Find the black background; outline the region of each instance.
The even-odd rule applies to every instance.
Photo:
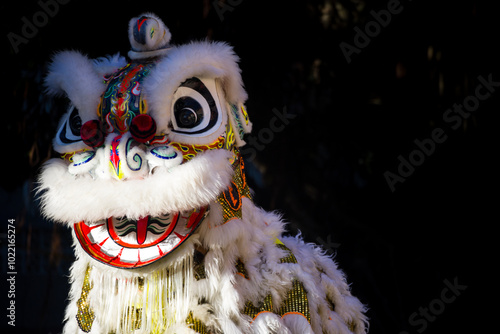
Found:
[[[52,156],[51,141],[66,101],[44,97],[42,84],[47,62],[55,50],[78,49],[93,58],[128,50],[127,25],[130,18],[150,10],[160,16],[172,32],[174,45],[207,38],[229,42],[240,57],[243,79],[249,95],[247,109],[254,126],[252,137],[259,144],[244,148],[248,176],[255,193],[255,202],[266,209],[282,211],[292,234],[300,230],[307,241],[323,244],[345,271],[353,291],[368,307],[372,333],[428,333],[481,332],[494,327],[497,284],[494,280],[497,260],[493,253],[498,216],[497,160],[499,92],[482,101],[455,130],[442,120],[445,111],[475,95],[479,75],[500,83],[497,13],[484,1],[439,2],[403,0],[388,25],[373,33],[367,46],[358,49],[348,62],[339,45],[344,42],[354,45],[355,27],[363,30],[375,20],[369,11],[386,9],[390,1],[309,0],[305,1],[227,1],[223,5],[213,1],[70,1],[60,6],[15,53],[7,34],[22,35],[24,16],[30,23],[42,8],[35,0],[2,4],[3,51],[2,91],[4,96],[1,137],[4,171],[1,180],[2,309],[1,326],[9,332],[60,333],[68,289],[67,276],[72,259],[69,231],[42,219],[33,193],[35,177],[42,162]],[[413,141],[431,138],[432,130],[442,128],[447,138],[391,192],[384,173],[398,173],[399,156],[408,159],[418,148]],[[10,217],[16,220],[16,328],[7,325],[7,222]],[[446,285],[445,280],[467,286],[452,303],[439,303]],[[408,319],[428,306],[438,307],[437,315],[416,325]],[[269,131],[277,113],[290,115],[282,131]]]

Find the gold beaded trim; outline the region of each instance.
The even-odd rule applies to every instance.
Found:
[[[243,160],[239,154],[238,150],[234,147],[234,154],[238,157],[234,162],[233,166],[234,172],[233,179],[229,187],[218,196],[217,201],[222,207],[223,218],[222,225],[235,218],[242,219],[242,214],[241,206],[242,204],[242,198],[245,197],[252,199],[250,191],[246,181],[246,177],[244,171],[244,164]]]
[[[310,312],[309,308],[307,294],[303,285],[300,281],[294,280],[292,283],[292,289],[288,292],[287,297],[283,303],[278,313],[282,317],[287,314],[301,314],[307,319],[310,324],[311,320]]]
[[[311,321],[307,295],[307,293],[302,283],[297,280],[293,280],[292,284],[292,288],[288,293],[277,312],[273,312],[273,302],[271,294],[266,296],[259,306],[254,306],[252,302],[247,301],[244,308],[243,313],[254,319],[260,314],[265,312],[269,312],[277,314],[283,317],[285,314],[298,314],[303,315],[309,322]],[[281,263],[297,263],[297,260],[289,248],[284,245],[279,239],[275,239],[275,243],[277,247],[289,253],[278,261]]]
[[[236,263],[236,267],[237,271],[236,273],[247,279],[249,279],[248,273],[243,262],[238,258]]]
[[[271,312],[272,314],[273,306],[272,296],[269,293],[264,299],[258,307],[254,306],[252,302],[248,300],[245,304],[243,313],[249,316],[253,319],[254,319],[260,314],[266,312]]]
[[[82,331],[86,333],[90,332],[93,322],[95,318],[95,315],[90,306],[87,299],[89,293],[92,288],[92,284],[90,281],[90,273],[92,267],[88,266],[85,274],[82,289],[81,295],[77,302],[77,311],[76,318],[79,326]]]
[[[132,306],[127,309],[125,316],[127,319],[129,324],[130,330],[131,331],[133,331],[141,328],[142,322],[142,308],[136,308]],[[125,325],[125,320],[122,325],[122,326]]]
[[[276,246],[279,248],[289,253],[288,254],[288,255],[280,259],[280,263],[298,263],[296,258],[289,248],[284,245],[284,244],[280,242],[278,243],[277,241]]]
[[[243,313],[254,319],[262,313],[269,312],[274,313],[282,317],[288,314],[298,314],[302,315],[307,319],[310,324],[311,320],[308,302],[307,294],[303,285],[300,281],[294,280],[292,283],[292,289],[288,291],[286,299],[282,302],[281,306],[277,312],[273,312],[273,302],[272,297],[270,294],[265,297],[263,301],[258,307],[254,306],[252,302],[248,301],[246,302]]]
[[[198,319],[194,318],[192,312],[190,312],[186,320],[186,324],[190,325],[189,327],[196,332],[200,334],[208,334],[207,326],[201,321]]]
[[[346,323],[348,324],[346,324],[349,329],[351,332],[355,332],[355,327],[356,329],[355,323],[352,321],[348,322]]]
[[[193,259],[193,269],[194,277],[197,281],[201,279],[205,279],[206,277],[205,269],[204,264],[204,254],[196,250]]]
[[[193,266],[194,277],[197,281],[201,279],[205,279],[206,278],[206,274],[202,255],[199,257],[195,256],[194,261],[194,268]],[[238,258],[236,262],[236,273],[247,279],[249,279],[248,273],[243,262]]]

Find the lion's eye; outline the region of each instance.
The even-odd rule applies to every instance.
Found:
[[[180,128],[189,129],[194,128],[202,122],[204,118],[203,107],[193,98],[188,96],[184,96],[179,98],[174,105],[174,114],[177,126]]]
[[[172,120],[173,132],[192,135],[207,135],[218,129],[215,125],[220,124],[221,118],[220,110],[218,110],[215,100],[209,90],[201,80],[193,77],[184,81],[174,94],[173,115]]]
[[[61,143],[66,144],[70,144],[81,140],[80,133],[81,124],[81,120],[78,113],[78,109],[74,106],[70,106],[69,111],[67,117],[62,124],[57,134],[57,138]]]

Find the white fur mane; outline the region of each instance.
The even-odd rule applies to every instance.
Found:
[[[44,165],[39,178],[39,190],[41,197],[43,211],[48,218],[69,224],[81,221],[93,222],[113,216],[117,217],[124,216],[134,219],[149,215],[155,216],[170,212],[183,211],[207,205],[221,193],[228,185],[232,177],[233,171],[228,159],[232,154],[224,150],[213,150],[200,154],[187,163],[168,170],[159,170],[146,178],[123,181],[119,181],[112,179],[92,179],[91,175],[78,176],[72,175],[68,170],[68,163],[60,159],[51,159]]]

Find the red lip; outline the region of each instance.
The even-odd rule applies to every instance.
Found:
[[[159,224],[164,230],[158,231],[156,226],[155,232],[151,234],[151,227],[154,223],[155,219],[148,216],[122,225],[126,227],[119,226],[126,220],[115,219],[111,217],[96,224],[88,224],[82,221],[74,225],[75,233],[81,246],[91,257],[100,262],[119,268],[138,268],[152,263],[166,256],[173,251],[189,238],[207,215],[210,208],[205,207],[188,212],[175,213],[168,220],[168,224]]]

